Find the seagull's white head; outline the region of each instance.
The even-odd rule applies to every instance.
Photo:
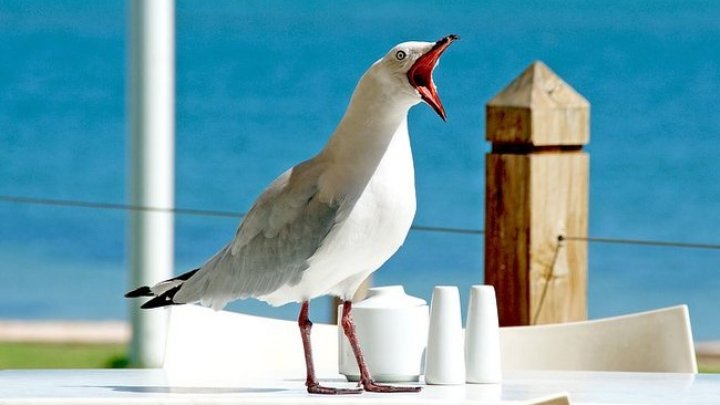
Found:
[[[446,120],[446,114],[437,92],[432,75],[434,69],[438,63],[440,57],[452,42],[459,39],[458,35],[453,34],[444,37],[435,42],[406,42],[396,45],[382,58],[373,65],[374,73],[382,77],[389,86],[395,87],[397,91],[407,96],[416,103],[423,101],[433,108],[442,119]]]

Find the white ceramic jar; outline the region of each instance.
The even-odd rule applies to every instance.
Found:
[[[423,370],[423,356],[427,341],[429,315],[427,303],[422,299],[405,294],[403,287],[399,286],[376,287],[369,289],[366,300],[353,304],[352,315],[356,325],[358,339],[370,372],[377,382],[417,382]],[[352,349],[340,326],[339,329],[339,371],[350,381],[359,381],[359,370]],[[340,317],[342,309],[341,305],[337,310]]]

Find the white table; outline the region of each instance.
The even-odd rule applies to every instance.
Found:
[[[305,391],[302,378],[275,379],[261,378],[251,381],[230,376],[207,376],[175,375],[160,369],[143,370],[130,369],[126,370],[12,370],[0,371],[0,404],[192,404],[235,404],[254,403],[277,404],[314,403],[389,403],[396,404],[441,403],[526,404],[543,397],[550,397],[563,392],[569,393],[571,404],[720,404],[720,375],[700,374],[573,372],[527,371],[507,373],[502,384],[488,385],[426,386],[420,394],[382,394],[364,393],[360,395],[337,397],[309,395]],[[322,381],[328,385],[352,386],[336,376]]]

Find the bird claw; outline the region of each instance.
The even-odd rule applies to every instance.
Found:
[[[373,381],[368,382],[363,383],[364,390],[368,392],[385,393],[414,393],[419,392],[423,389],[418,386],[394,386],[388,385],[378,384]]]
[[[364,391],[360,388],[355,389],[349,388],[341,388],[329,387],[323,386],[319,384],[308,384],[307,389],[308,393],[313,394],[335,395],[358,394],[362,393]]]
[[[361,394],[363,391],[379,393],[414,393],[419,392],[423,389],[418,386],[395,386],[379,384],[372,381],[370,382],[362,383],[362,385],[357,388],[339,388],[323,386],[316,383],[307,385],[307,391],[311,394],[334,395]]]

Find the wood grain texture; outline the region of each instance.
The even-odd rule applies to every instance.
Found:
[[[587,271],[587,247],[585,242],[565,243],[558,249],[558,235],[587,235],[587,220],[589,157],[584,151],[563,153],[511,154],[488,154],[486,158],[485,283],[494,285],[497,291],[498,306],[501,326],[530,325],[537,313],[537,323],[563,322],[586,319]]]
[[[587,236],[589,156],[583,152],[563,153],[530,154],[530,183],[531,191],[528,203],[530,207],[530,249],[529,270],[531,323],[550,323],[583,320],[587,318],[587,242],[559,242],[558,236],[572,235]]]
[[[559,77],[542,62],[538,61],[533,63],[504,89],[486,104],[486,139],[494,143],[522,143],[536,145],[583,145],[589,143],[589,112],[590,106],[587,100]]]
[[[530,317],[530,305],[529,264],[530,238],[529,227],[531,218],[529,201],[530,197],[530,159],[527,155],[497,154],[486,154],[486,199],[485,222],[485,252],[484,257],[485,283],[495,286],[500,324],[503,326],[528,325]]]
[[[496,287],[500,321],[503,326],[573,321],[587,318],[587,247],[585,242],[560,243],[558,237],[567,235],[587,237],[589,157],[581,148],[589,139],[589,102],[541,62],[535,62],[486,104],[486,138],[492,142],[492,151],[486,158],[485,282]]]

